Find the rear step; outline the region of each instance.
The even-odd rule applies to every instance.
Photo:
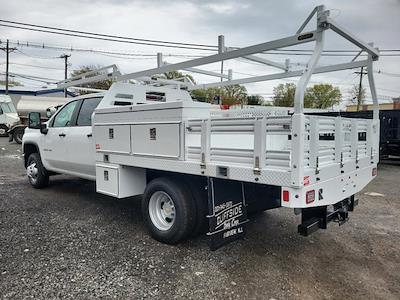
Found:
[[[328,223],[332,221],[336,222],[340,225],[344,224],[348,220],[349,212],[353,211],[355,206],[358,205],[358,199],[354,199],[354,195],[349,198],[347,198],[333,205],[333,210],[328,210],[328,206],[315,207],[311,208],[302,209],[302,223],[298,227],[298,233],[303,236],[307,236],[319,229],[326,229]]]

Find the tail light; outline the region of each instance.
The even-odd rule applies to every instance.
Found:
[[[290,194],[289,196],[289,191],[285,190],[282,192],[282,200],[286,202],[289,202],[289,198]]]
[[[306,196],[306,204],[307,204],[311,203],[315,201],[315,190],[309,190],[311,191],[307,191]]]
[[[372,169],[372,176],[376,176],[377,174],[377,168],[376,167]]]

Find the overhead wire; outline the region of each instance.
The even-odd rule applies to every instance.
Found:
[[[97,36],[102,37],[106,37],[113,38],[143,42],[153,43],[168,44],[180,45],[187,46],[199,47],[218,48],[218,46],[214,45],[200,44],[192,43],[188,43],[168,41],[148,39],[128,37],[124,36],[113,35],[107,34],[103,34],[85,31],[81,31],[62,28],[56,27],[46,26],[19,22],[7,20],[0,19],[0,22],[20,25],[32,27],[62,31],[80,34]],[[215,50],[217,49],[212,49]]]
[[[109,38],[105,37],[95,36],[86,36],[84,35],[65,32],[60,32],[42,29],[30,28],[12,25],[4,24],[0,24],[0,26],[20,29],[38,32],[48,33],[60,35],[77,37],[82,38],[114,42],[131,44],[135,44],[149,46],[156,46],[161,47],[176,48],[196,50],[216,51],[217,49],[204,48],[200,47],[183,46],[179,45],[164,44],[150,43],[127,40]]]

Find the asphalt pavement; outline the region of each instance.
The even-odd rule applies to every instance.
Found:
[[[140,214],[140,199],[119,200],[95,193],[95,183],[67,176],[60,175],[52,177],[50,186],[42,190],[35,190],[29,185],[25,173],[20,145],[8,143],[8,139],[0,137],[0,299],[92,299],[97,298],[144,299],[400,299],[400,162],[390,162],[379,165],[378,177],[359,194],[359,205],[345,225],[329,224],[328,230],[321,230],[306,238],[298,235],[296,229],[301,217],[294,215],[292,210],[281,208],[259,214],[249,224],[246,238],[232,243],[214,252],[209,251],[206,236],[197,237],[176,246],[163,245],[149,237]]]

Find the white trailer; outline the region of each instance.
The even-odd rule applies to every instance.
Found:
[[[147,84],[116,83],[106,92],[92,96],[99,102],[89,127],[73,129],[78,123],[85,99],[81,97],[71,110],[67,104],[46,124],[40,124],[38,114],[30,114],[30,130],[24,137],[25,162],[31,184],[36,187],[47,185],[49,172],[66,173],[95,180],[97,192],[119,198],[143,195],[142,205],[143,215],[152,236],[160,241],[174,244],[201,230],[206,220],[213,249],[244,234],[249,211],[263,210],[281,207],[293,208],[303,216],[297,231],[305,236],[320,228],[326,228],[329,221],[345,222],[356,204],[355,194],[365,187],[377,174],[377,165],[379,158],[379,130],[378,105],[373,76],[373,62],[379,58],[379,51],[371,45],[363,42],[342,28],[329,17],[329,11],[320,6],[315,8],[295,35],[273,41],[174,64],[164,64],[160,54],[157,68],[123,75],[115,72],[100,75],[76,78],[62,82],[59,87],[74,86],[105,78],[113,78],[118,81],[133,79]],[[368,78],[374,105],[374,119],[310,116],[304,114],[304,92],[312,74],[330,72],[361,67],[368,67]],[[231,111],[216,110],[211,104],[192,101],[189,90],[278,79],[289,77],[300,77],[296,90],[294,112],[288,115],[278,115],[265,108],[236,109]],[[225,81],[199,85],[181,81],[152,80],[153,75],[181,69],[205,73],[193,67],[240,57],[281,68],[283,72],[241,79],[232,79],[232,72]],[[323,50],[324,37],[327,29],[331,29],[367,53],[367,59],[360,59],[359,55],[350,62],[321,67],[317,64]],[[267,51],[315,41],[314,51],[305,69],[292,71],[286,65],[267,61],[254,55]],[[66,142],[68,157],[57,164],[56,150],[50,147],[60,139]],[[301,32],[315,13],[317,17],[317,27],[313,32]],[[68,128],[54,125],[59,124],[57,114],[64,121],[67,109],[72,117],[66,121]]]

